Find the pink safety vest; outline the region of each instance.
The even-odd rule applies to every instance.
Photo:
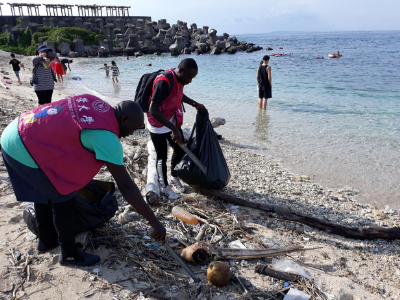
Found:
[[[67,195],[84,187],[98,172],[105,162],[97,160],[95,154],[88,151],[81,144],[80,135],[83,129],[100,129],[110,131],[119,136],[119,126],[113,108],[106,102],[92,95],[84,94],[40,106],[20,115],[18,125],[19,134],[24,145],[36,163],[49,179],[60,194]]]
[[[179,83],[177,79],[175,74],[174,69],[168,69],[167,71],[171,73],[173,78],[173,89],[168,97],[162,101],[160,108],[166,118],[169,120],[175,115],[178,129],[183,125],[183,110],[181,101],[183,96],[183,85]],[[164,74],[160,74],[155,78],[153,85],[153,89],[149,99],[149,106],[150,104],[152,95],[154,91],[155,84],[159,81],[163,80],[168,82],[168,85],[170,85],[168,78]],[[148,112],[147,117],[150,124],[155,127],[160,127],[165,126],[158,121],[152,116],[150,112]]]

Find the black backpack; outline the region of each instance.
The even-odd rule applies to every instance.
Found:
[[[137,102],[141,107],[144,113],[147,113],[149,110],[149,98],[151,94],[154,80],[160,74],[165,74],[169,80],[170,74],[170,73],[163,70],[158,70],[158,71],[151,73],[144,74],[139,81],[135,94],[135,102]],[[172,91],[172,87],[173,83],[170,79],[170,92]]]

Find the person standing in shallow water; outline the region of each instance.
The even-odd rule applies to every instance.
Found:
[[[272,98],[272,86],[271,67],[269,66],[268,65],[270,57],[267,55],[265,55],[262,60],[261,64],[258,68],[257,73],[257,80],[259,91],[258,103],[259,109],[263,109],[266,110],[268,98]]]

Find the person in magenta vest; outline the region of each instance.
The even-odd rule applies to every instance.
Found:
[[[184,192],[184,188],[176,174],[174,168],[181,160],[185,154],[179,145],[183,143],[183,134],[181,128],[183,121],[183,111],[182,102],[190,105],[198,109],[205,109],[204,105],[200,104],[186,96],[183,92],[184,86],[190,84],[196,76],[198,72],[198,67],[196,61],[190,57],[181,61],[177,68],[168,70],[155,78],[150,101],[149,111],[147,114],[147,127],[150,132],[151,138],[157,154],[157,170],[162,194],[169,199],[178,199],[179,195],[172,190],[171,186],[179,193]],[[167,141],[173,149],[173,153],[171,161],[171,176],[167,178]]]
[[[38,250],[42,252],[47,251],[60,245],[59,263],[66,265],[92,265],[100,261],[100,257],[77,249],[74,242],[74,235],[71,224],[73,217],[74,192],[82,188],[90,182],[104,164],[113,176],[124,198],[141,214],[147,219],[153,228],[153,238],[164,242],[166,230],[143,199],[139,190],[124,167],[123,158],[123,149],[119,139],[133,134],[135,130],[144,128],[144,118],[142,108],[135,101],[123,101],[113,108],[106,102],[92,95],[84,94],[43,105],[22,114],[7,126],[1,137],[1,151],[16,197],[18,201],[34,202],[39,231]]]

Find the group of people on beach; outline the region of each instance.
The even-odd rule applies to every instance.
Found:
[[[55,82],[61,83],[65,82],[63,77],[66,73],[68,69],[71,72],[70,64],[74,61],[66,58],[60,58],[60,55],[44,45],[41,45],[37,50],[35,55],[32,59],[32,75],[30,83],[32,85],[37,96],[39,105],[45,104],[51,102]],[[22,67],[24,71],[25,69],[24,65],[17,59],[14,53],[10,54],[11,59],[9,63],[12,67],[18,81],[18,85],[22,85],[19,72]]]
[[[111,66],[108,66],[107,63],[104,63],[104,67],[99,68],[99,70],[105,70],[105,75],[108,76],[109,76],[110,70],[112,73],[112,79],[113,83],[118,83],[118,76],[120,75],[120,71],[115,61],[112,61],[111,64]]]
[[[38,241],[37,248],[39,252],[46,252],[60,245],[59,263],[63,265],[76,265],[87,266],[99,263],[100,257],[77,248],[74,238],[73,225],[75,192],[87,185],[105,164],[115,180],[124,198],[143,216],[147,219],[153,230],[151,236],[156,240],[164,243],[167,231],[143,199],[141,193],[124,166],[123,148],[119,139],[130,136],[137,130],[145,128],[144,114],[141,106],[133,100],[123,101],[112,107],[106,102],[93,95],[83,94],[52,102],[47,99],[45,104],[23,113],[6,127],[1,136],[1,151],[17,201],[33,202],[38,225]],[[147,126],[157,154],[157,171],[162,195],[168,199],[177,199],[185,189],[173,169],[185,154],[180,146],[183,142],[183,135],[181,127],[183,122],[183,103],[198,109],[206,109],[205,106],[191,99],[184,94],[183,89],[197,76],[198,68],[196,61],[190,57],[180,61],[178,66],[157,74],[152,84],[147,115]],[[37,75],[42,76],[50,68],[50,61],[56,57],[45,46],[41,46],[37,57],[33,58],[34,67],[39,64]],[[174,149],[171,162],[171,176],[167,176],[167,166],[168,144]],[[34,85],[47,84],[41,80]],[[106,72],[116,69],[105,68]],[[41,90],[35,90],[39,97]],[[44,101],[40,98],[39,104]]]
[[[185,189],[175,171],[175,167],[182,159],[185,153],[181,147],[184,141],[182,129],[183,119],[183,103],[193,107],[197,110],[206,110],[205,106],[184,95],[184,87],[192,82],[199,72],[196,61],[192,58],[183,59],[176,68],[170,68],[163,72],[155,72],[148,86],[150,85],[146,126],[142,106],[132,100],[122,101],[112,108],[108,103],[93,95],[86,94],[69,97],[55,102],[51,101],[55,78],[50,64],[57,56],[52,50],[43,45],[38,48],[38,55],[32,59],[34,70],[32,80],[40,106],[23,113],[6,127],[1,136],[1,152],[17,201],[33,202],[38,225],[38,251],[46,252],[60,245],[59,263],[63,265],[78,265],[87,266],[99,263],[100,257],[76,248],[72,226],[74,212],[75,192],[87,185],[104,165],[109,169],[125,199],[143,216],[147,219],[152,229],[151,237],[164,243],[166,235],[166,230],[142,197],[141,193],[124,166],[123,148],[120,139],[130,136],[137,130],[147,128],[157,156],[157,171],[161,193],[166,199],[178,199]],[[265,56],[257,71],[257,80],[259,87],[259,107],[265,109],[271,94],[271,68],[268,64],[270,56]],[[111,70],[113,78],[117,81],[119,70],[114,60],[111,67],[103,66],[107,76]],[[168,143],[173,149],[169,177],[167,167]]]

